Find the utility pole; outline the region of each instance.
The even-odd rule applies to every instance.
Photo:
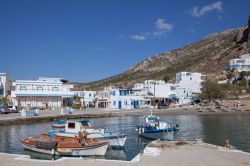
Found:
[[[155,99],[154,108],[156,105],[155,92],[155,86],[156,82],[154,82],[154,101]]]

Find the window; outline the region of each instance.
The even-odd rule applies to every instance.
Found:
[[[114,90],[112,93],[113,96],[116,96],[116,92]]]
[[[37,91],[43,91],[43,87],[39,86],[37,87]]]
[[[126,104],[124,105],[127,105],[127,101],[123,102]]]
[[[75,128],[75,123],[73,122],[69,122],[68,124],[68,128],[73,129]]]
[[[27,90],[26,86],[20,86],[20,90]]]
[[[58,91],[58,87],[52,87],[52,91]]]
[[[191,73],[186,73],[186,76],[191,76]]]
[[[91,97],[91,94],[89,94],[89,97]]]
[[[192,77],[190,77],[190,80],[192,80]]]
[[[176,87],[172,86],[170,86],[171,91],[177,90],[176,89]]]
[[[116,101],[113,101],[113,105],[115,106],[116,105]]]
[[[3,88],[0,88],[0,96],[4,95],[3,94]]]

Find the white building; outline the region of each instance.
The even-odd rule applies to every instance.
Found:
[[[182,104],[186,104],[192,102],[193,98],[193,95],[191,89],[182,87],[180,85],[176,85],[176,95],[178,99],[178,103],[182,105]]]
[[[82,105],[83,105],[87,108],[92,107],[90,106],[94,106],[94,104],[96,96],[96,91],[75,91],[74,93],[81,98]]]
[[[181,73],[176,73],[176,85],[183,88],[189,89],[193,92],[191,93],[201,93],[201,83],[204,81],[205,75],[204,75],[200,73],[184,72],[179,72]]]
[[[176,98],[176,89],[174,84],[165,83],[165,81],[159,80],[146,80],[145,79],[144,84],[135,84],[133,89],[136,90],[140,90],[140,94],[150,101],[150,105],[154,105],[167,102],[165,101],[168,100],[175,100]]]
[[[6,73],[0,73],[0,97],[7,97],[10,93],[10,81],[8,77],[8,74]]]
[[[111,92],[112,88],[111,87],[107,87],[102,91],[98,91],[96,92],[96,96],[97,100],[96,107],[101,108],[111,108]]]
[[[13,100],[13,105],[18,105],[22,107],[40,107],[45,108],[52,107],[50,108],[59,107],[70,105],[71,99],[72,98],[74,94],[71,90],[74,86],[70,84],[67,84],[67,80],[66,80],[59,78],[53,78],[39,77],[39,79],[37,80],[17,80],[12,84],[13,86],[13,91],[11,91],[11,96]]]
[[[228,62],[230,63],[229,67],[230,69],[234,69],[235,72],[250,71],[250,54],[243,54],[245,55],[241,55],[240,58],[234,59],[232,59]]]
[[[140,108],[146,104],[144,103],[148,100],[144,98],[145,97],[141,95],[140,90],[128,89],[122,89],[112,88],[111,91],[110,99],[110,103],[109,108],[116,109],[133,109]]]
[[[201,83],[204,81],[205,75],[204,75],[200,73],[184,72],[179,72],[181,73],[176,73],[176,85],[175,83],[176,88],[177,98],[179,98],[179,102],[180,104],[184,104],[188,103],[192,101],[193,97],[200,93],[201,93],[201,87],[202,89]]]
[[[158,81],[152,80],[147,80],[143,83],[145,84],[145,88],[147,89],[147,96],[145,97],[154,98],[170,98],[176,94],[175,92],[175,88],[174,84],[165,83],[165,81],[159,80]]]

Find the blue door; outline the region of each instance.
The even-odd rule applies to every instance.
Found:
[[[134,108],[136,108],[136,101],[134,101]]]
[[[122,102],[120,100],[118,103],[118,108],[121,109],[122,107]]]
[[[134,101],[134,108],[138,108],[139,104],[139,101]]]

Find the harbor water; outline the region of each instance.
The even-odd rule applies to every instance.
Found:
[[[201,139],[205,142],[221,146],[223,146],[225,139],[229,139],[232,145],[241,150],[248,152],[250,152],[250,114],[230,114],[224,115],[214,114],[212,115],[161,115],[160,117],[162,121],[176,123],[180,125],[180,130],[174,136],[174,140],[180,141],[181,140],[190,140]],[[143,121],[143,116],[125,116],[123,117],[115,117],[95,118],[89,119],[92,125],[97,128],[104,128],[111,131],[119,131],[127,134],[127,140],[123,149],[109,149],[104,157],[97,157],[102,158],[116,160],[132,160],[136,155],[142,151],[146,144],[150,142],[151,140],[145,138],[139,137],[136,130],[136,126],[141,124]],[[0,152],[3,152],[19,154],[27,154],[31,156],[31,158],[42,159],[56,159],[49,155],[45,155],[29,151],[22,148],[20,140],[29,136],[35,136],[41,133],[45,133],[52,129],[51,126],[51,122],[45,122],[41,123],[18,125],[0,126]]]

